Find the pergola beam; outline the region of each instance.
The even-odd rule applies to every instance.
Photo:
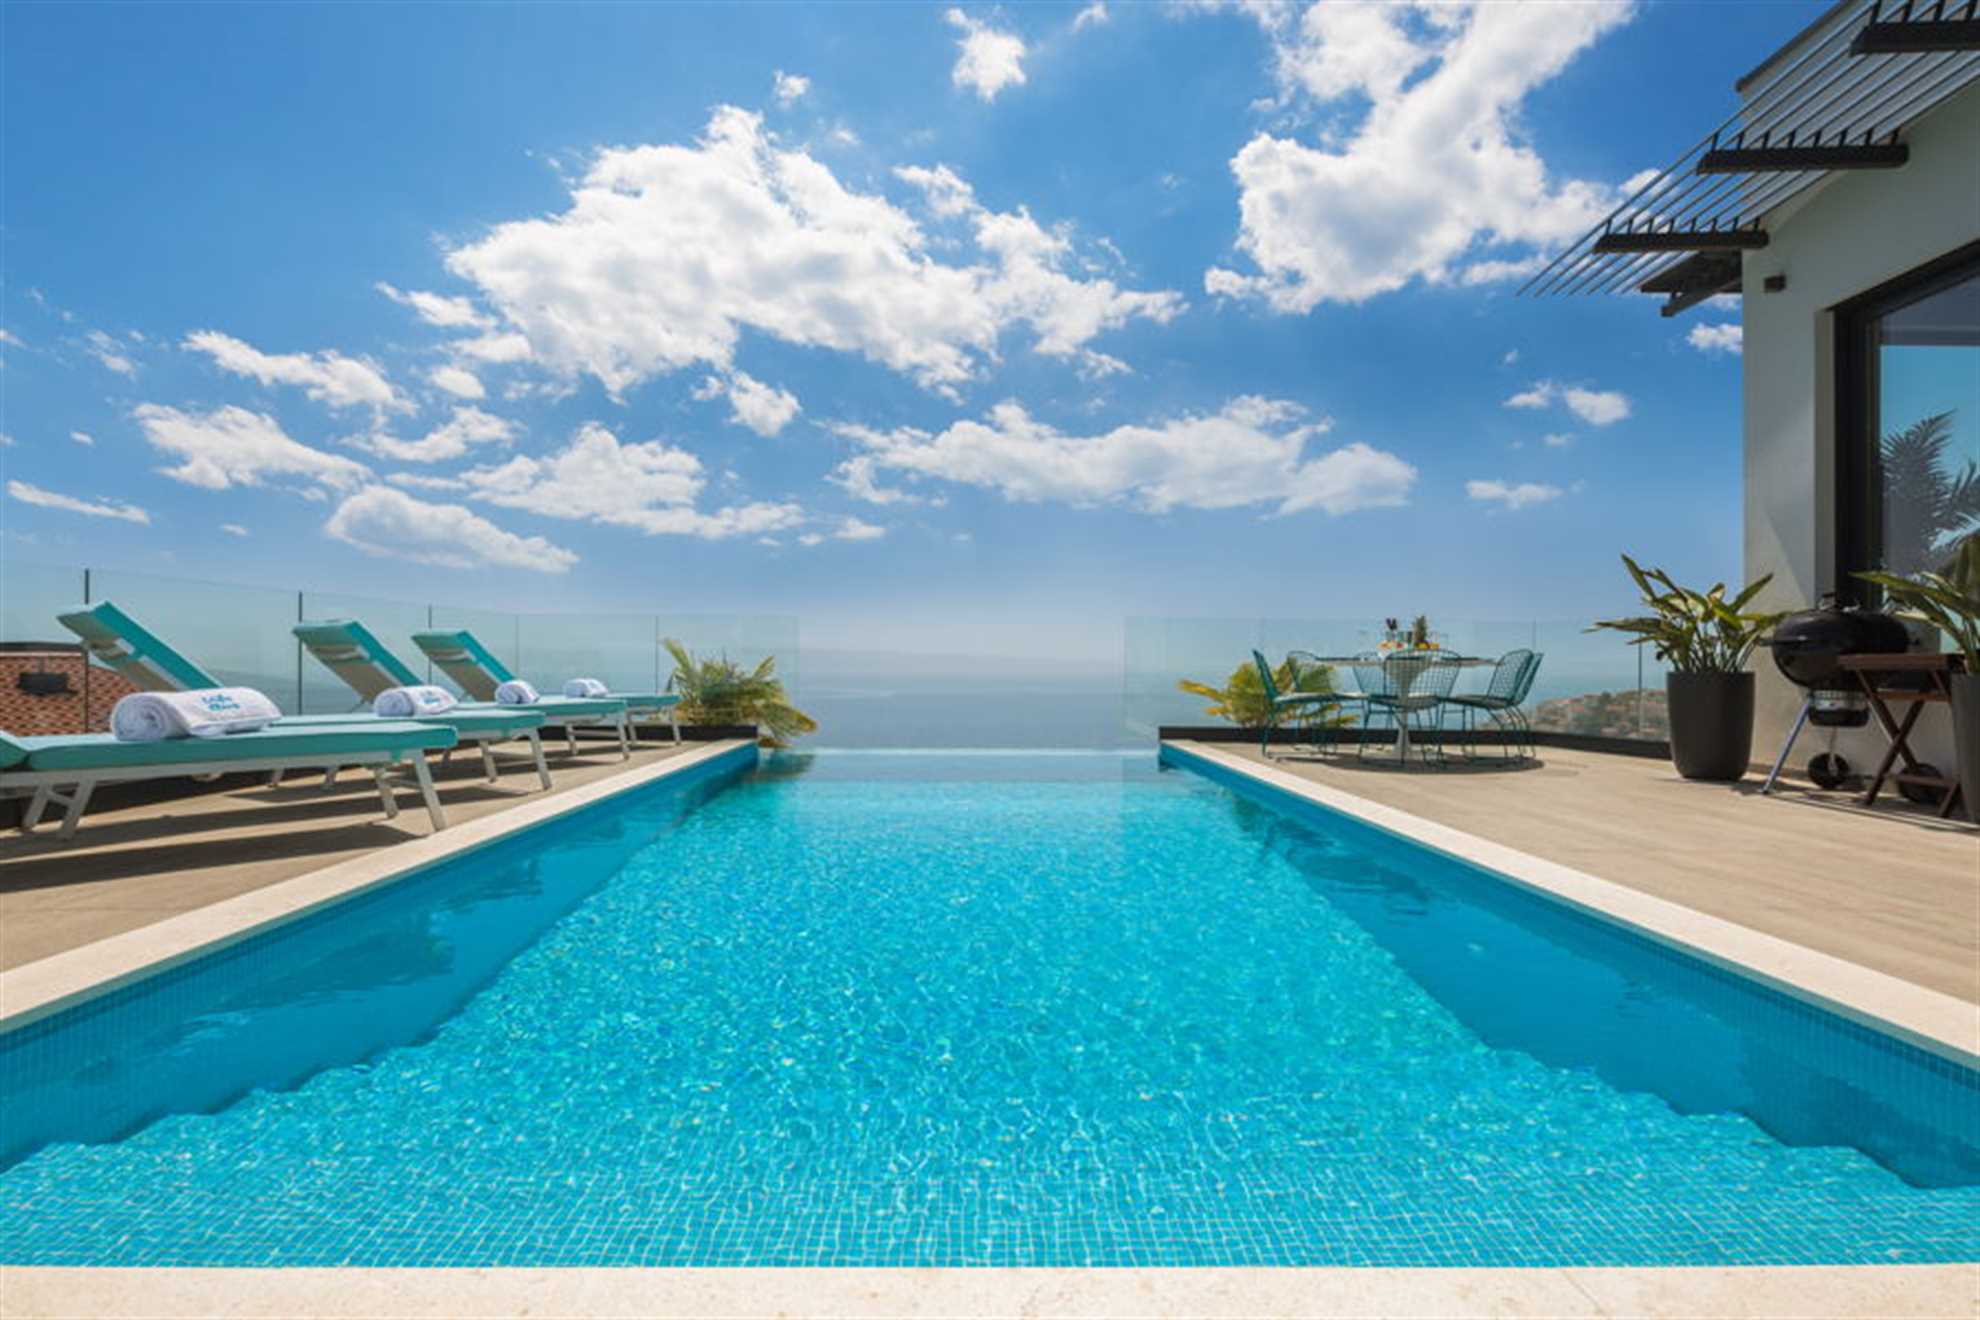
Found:
[[[1697,253],[1663,270],[1638,285],[1638,292],[1653,294],[1685,293],[1703,287],[1716,291],[1729,281],[1737,283],[1741,273],[1741,259],[1737,253]]]
[[[1925,19],[1913,21],[1872,21],[1859,30],[1850,47],[1850,55],[1918,54],[1980,50],[1980,18],[1967,17],[1962,19]]]
[[[1717,148],[1704,152],[1695,167],[1696,174],[1775,173],[1821,170],[1888,169],[1898,168],[1908,163],[1909,147],[1904,143],[1858,144],[1827,144]]]
[[[1660,315],[1665,318],[1674,317],[1711,298],[1723,294],[1736,294],[1741,292],[1741,280],[1736,277],[1728,282],[1717,287],[1701,286],[1672,294],[1660,308]]]
[[[1765,231],[1755,228],[1733,228],[1729,229],[1686,230],[1668,229],[1608,232],[1597,237],[1590,251],[1599,254],[1638,253],[1748,251],[1766,247],[1770,238]]]

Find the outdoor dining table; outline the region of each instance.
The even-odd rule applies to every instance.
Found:
[[[1365,666],[1380,662],[1387,679],[1390,695],[1400,701],[1407,698],[1409,690],[1426,671],[1434,666],[1448,666],[1462,669],[1496,665],[1495,659],[1462,655],[1454,652],[1411,650],[1397,650],[1373,655],[1333,656],[1302,653],[1302,658],[1311,662],[1334,666]],[[1398,758],[1406,767],[1412,741],[1407,713],[1398,712],[1395,748]]]

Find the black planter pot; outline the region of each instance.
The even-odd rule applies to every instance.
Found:
[[[1980,823],[1980,674],[1958,673],[1949,676],[1952,702],[1952,715],[1957,773],[1962,787],[1963,803],[1969,821]]]
[[[1752,673],[1672,673],[1666,679],[1672,758],[1679,774],[1688,779],[1733,783],[1744,777],[1750,765],[1754,716],[1755,682]]]

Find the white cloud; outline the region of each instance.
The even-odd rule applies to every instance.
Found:
[[[13,437],[10,433],[0,432],[0,448],[9,448],[14,447],[15,441]]]
[[[773,92],[775,98],[781,105],[788,106],[808,93],[811,85],[811,80],[807,77],[778,70],[774,73]]]
[[[875,458],[867,453],[845,460],[826,478],[856,499],[879,505],[922,502],[904,490],[879,485],[875,472]]]
[[[1573,443],[1575,437],[1568,433],[1549,433],[1542,436],[1542,441],[1545,446],[1553,448],[1567,448]]]
[[[725,379],[718,376],[708,376],[694,392],[695,399],[706,400],[725,395],[730,400],[732,421],[766,437],[775,436],[800,413],[801,407],[795,395],[783,389],[771,386],[737,370]]]
[[[267,354],[224,333],[209,330],[191,333],[183,343],[187,349],[208,354],[223,371],[255,379],[263,385],[284,384],[302,388],[307,396],[336,410],[364,404],[376,410],[411,411],[411,405],[402,399],[378,367],[369,362],[331,351],[314,354]]]
[[[995,30],[957,8],[950,8],[944,19],[963,34],[958,39],[959,57],[952,71],[952,82],[956,87],[971,89],[986,103],[1007,87],[1022,84],[1027,80],[1021,64],[1026,52],[1025,43],[1014,34]]]
[[[379,432],[355,438],[353,443],[380,456],[404,462],[433,463],[460,457],[478,444],[511,444],[515,438],[515,428],[511,422],[471,406],[457,406],[450,419],[419,440],[407,441]]]
[[[220,530],[230,535],[241,538],[250,537],[250,532],[246,527],[235,523],[223,523],[218,526]]]
[[[486,391],[480,380],[473,372],[457,365],[448,364],[437,367],[429,372],[429,379],[433,384],[456,397],[477,400],[485,398]]]
[[[1596,221],[1616,196],[1598,182],[1552,179],[1539,154],[1516,137],[1524,97],[1559,73],[1574,56],[1631,15],[1629,3],[1405,5],[1335,1],[1308,7],[1295,24],[1284,6],[1251,6],[1273,38],[1284,93],[1315,98],[1334,113],[1318,147],[1261,131],[1230,162],[1241,192],[1238,248],[1256,268],[1254,274],[1212,267],[1204,284],[1212,294],[1260,298],[1280,312],[1305,313],[1323,301],[1353,303],[1402,288],[1412,281],[1473,283],[1503,279],[1531,268],[1536,252],[1573,238]]]
[[[856,473],[869,483],[875,468],[988,488],[1019,502],[1061,502],[1085,507],[1121,502],[1155,514],[1178,508],[1220,509],[1266,504],[1278,516],[1316,509],[1335,514],[1404,502],[1417,474],[1414,468],[1394,455],[1357,442],[1309,457],[1306,442],[1328,429],[1329,422],[1299,422],[1303,409],[1292,403],[1248,397],[1232,400],[1215,414],[1182,416],[1151,425],[1126,425],[1095,436],[1070,436],[1032,418],[1018,402],[1006,402],[992,409],[986,421],[961,420],[939,433],[908,429],[884,432],[845,423],[834,429],[865,448],[872,465],[850,472],[843,466],[836,477],[850,489]]]
[[[550,516],[627,527],[652,535],[690,535],[710,539],[742,535],[761,535],[794,527],[805,520],[796,503],[753,502],[708,513],[693,507],[706,484],[702,464],[693,454],[660,441],[624,443],[597,422],[582,425],[567,447],[542,459],[521,455],[500,466],[469,469],[458,480],[476,499]]]
[[[1519,358],[1519,351],[1516,349],[1511,349],[1506,351],[1501,360],[1502,365],[1510,367],[1518,362]]]
[[[1072,30],[1078,32],[1090,27],[1108,23],[1112,18],[1105,0],[1094,0],[1079,11],[1072,24]]]
[[[1518,409],[1541,410],[1561,404],[1589,425],[1607,426],[1628,418],[1632,412],[1631,402],[1623,392],[1595,390],[1573,386],[1564,386],[1552,380],[1540,380],[1530,387],[1507,398],[1502,406]]]
[[[185,461],[177,466],[159,469],[167,477],[205,489],[220,490],[236,486],[257,486],[274,477],[296,477],[341,491],[356,486],[369,476],[369,469],[356,461],[310,448],[289,438],[272,417],[231,405],[205,413],[189,412],[162,405],[142,404],[132,412],[150,444]]]
[[[1559,486],[1532,482],[1513,484],[1498,480],[1471,480],[1466,483],[1466,496],[1475,501],[1498,504],[1503,510],[1514,511],[1557,499],[1566,492]]]
[[[469,339],[455,341],[449,346],[455,351],[467,357],[491,364],[501,364],[527,361],[533,355],[528,337],[518,333],[509,332],[484,335]]]
[[[1562,393],[1562,398],[1569,410],[1591,425],[1606,426],[1625,419],[1631,415],[1631,405],[1627,397],[1619,391],[1593,391],[1569,386]]]
[[[943,261],[915,216],[881,196],[852,191],[806,151],[780,148],[757,115],[725,106],[715,111],[699,143],[604,150],[574,188],[570,208],[555,216],[507,222],[447,257],[451,270],[475,283],[513,329],[455,345],[456,352],[495,361],[531,356],[565,379],[589,373],[616,394],[648,378],[698,364],[728,372],[740,334],[751,330],[791,344],[858,354],[935,388],[955,387],[996,356],[1000,334],[1029,327],[1036,352],[1065,358],[1083,354],[1091,337],[1137,318],[1168,320],[1183,307],[1177,294],[1123,291],[1106,279],[1079,279],[1070,236],[1043,228],[1024,210],[1000,214],[983,209],[954,174],[953,195],[930,195],[936,215],[969,215],[975,228],[976,260]]]
[[[137,370],[135,362],[120,351],[121,347],[113,337],[100,330],[90,330],[86,336],[87,351],[103,366],[119,375],[134,376]]]
[[[31,505],[145,525],[151,523],[148,513],[140,507],[123,502],[87,500],[54,492],[17,480],[10,480],[5,484],[8,496]]]
[[[830,533],[813,531],[798,535],[797,541],[801,546],[812,547],[822,544],[828,540],[853,541],[865,541],[881,539],[886,535],[886,528],[855,517],[846,517],[839,520]]]
[[[578,562],[578,555],[539,536],[524,537],[508,532],[461,505],[428,503],[386,486],[370,486],[344,499],[325,524],[325,533],[368,554],[449,568],[503,567],[561,574]]]
[[[69,438],[76,444],[87,447],[92,447],[95,443],[94,437],[88,433],[80,430],[72,430],[69,434]]]
[[[1692,326],[1687,336],[1687,342],[1694,348],[1707,353],[1721,352],[1731,355],[1741,355],[1743,348],[1743,326],[1737,322],[1713,325],[1701,324]]]
[[[886,528],[855,517],[849,516],[840,520],[837,530],[833,534],[836,539],[851,541],[863,541],[881,539],[886,535]]]
[[[470,299],[415,290],[403,291],[381,280],[374,285],[376,290],[394,302],[410,308],[426,323],[443,328],[480,328],[489,325],[488,318],[476,308]]]
[[[12,332],[0,326],[0,345],[15,347],[25,347],[25,342]]]

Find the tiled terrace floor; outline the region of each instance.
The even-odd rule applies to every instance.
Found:
[[[401,792],[398,818],[387,822],[368,774],[346,771],[332,791],[323,791],[321,775],[295,775],[279,790],[255,786],[89,813],[70,844],[60,843],[47,826],[35,835],[0,834],[0,970],[5,970],[429,833],[428,817],[415,792]],[[534,772],[511,755],[497,785],[483,781],[478,757],[459,757],[436,778],[450,825],[464,823],[540,797]],[[575,758],[547,743],[555,795],[675,754],[671,743],[640,743],[628,764],[611,744],[586,741]]]
[[[1684,782],[1665,761],[1542,747],[1538,765],[1516,770],[1490,766],[1400,770],[1388,760],[1276,759],[1275,766],[1329,786],[1969,1001],[1980,1002],[1980,827],[1938,820],[1904,805],[1862,808],[1848,795],[1787,786],[1772,797],[1759,796],[1759,776],[1733,786]],[[1216,750],[1258,759],[1256,745],[1216,744]]]

